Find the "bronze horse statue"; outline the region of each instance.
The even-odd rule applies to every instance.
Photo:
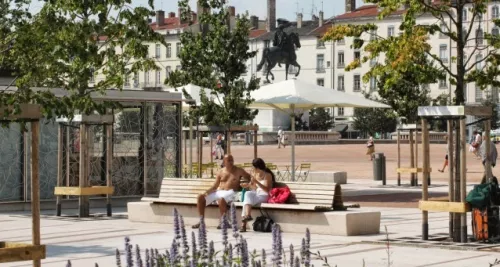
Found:
[[[301,46],[298,34],[294,33],[290,33],[287,37],[282,47],[284,48],[276,47],[266,48],[264,49],[261,61],[257,67],[257,71],[260,71],[266,64],[266,79],[267,83],[270,83],[269,79],[269,75],[271,75],[273,81],[275,79],[274,75],[271,71],[277,64],[281,63],[285,64],[286,74],[286,81],[288,78],[288,71],[290,65],[294,66],[299,69],[295,75],[296,78],[300,73],[301,67],[297,62],[297,57],[295,51],[296,49],[301,48]]]

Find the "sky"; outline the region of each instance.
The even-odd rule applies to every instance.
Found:
[[[314,5],[314,13],[318,14],[319,11],[323,10],[325,14],[325,18],[329,18],[335,15],[343,13],[345,8],[345,0],[276,0],[277,10],[277,18],[285,18],[289,20],[295,20],[297,11],[301,12],[306,20],[311,19],[311,15]],[[267,0],[228,0],[229,5],[235,6],[237,13],[243,13],[247,10],[250,15],[255,15],[262,19],[266,18]],[[154,0],[156,10],[161,9],[167,12],[177,12],[177,0]],[[41,8],[43,1],[39,1],[34,0],[31,6],[31,11],[36,12]],[[147,5],[148,0],[132,0],[133,5],[136,6]],[[192,9],[196,11],[196,0],[190,0]],[[362,0],[356,0],[358,6],[362,5]]]

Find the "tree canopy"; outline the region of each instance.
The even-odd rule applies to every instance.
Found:
[[[247,108],[253,101],[250,95],[251,91],[258,89],[260,80],[253,76],[247,81],[242,77],[247,71],[247,62],[256,55],[256,51],[250,51],[248,43],[250,27],[248,15],[239,15],[232,21],[224,0],[198,0],[198,5],[209,11],[198,15],[198,22],[209,27],[192,27],[181,34],[182,49],[180,55],[182,68],[171,73],[166,83],[177,88],[187,85],[192,84],[211,90],[211,94],[207,96],[204,90],[200,93],[201,105],[189,113],[192,118],[203,118],[204,123],[210,125],[226,125],[241,124],[254,119],[258,111]],[[180,0],[179,5],[183,14],[182,19],[188,21],[191,13],[187,0]],[[189,98],[189,94],[183,90],[184,94]]]
[[[358,67],[369,60],[384,56],[391,60],[383,64],[377,64],[364,76],[364,80],[387,74],[385,88],[391,88],[400,81],[404,73],[411,72],[416,74],[421,83],[434,83],[438,80],[448,79],[451,84],[455,86],[453,102],[457,105],[465,104],[464,88],[466,84],[475,82],[477,86],[484,89],[490,86],[498,87],[500,83],[495,79],[500,71],[498,67],[500,60],[497,50],[500,45],[498,32],[487,33],[481,28],[481,24],[487,14],[487,6],[490,1],[484,0],[444,0],[440,1],[418,0],[365,0],[366,3],[376,4],[380,11],[378,19],[383,20],[392,16],[396,16],[396,12],[403,13],[399,29],[402,33],[383,38],[376,34],[378,27],[376,23],[362,24],[342,24],[336,25],[324,36],[324,40],[340,40],[346,37],[356,38],[352,47],[365,50],[366,55],[348,65],[345,69],[350,70]],[[436,50],[432,49],[429,39],[438,36],[447,38],[451,41],[449,49],[455,54],[450,58],[440,56]],[[429,60],[428,64],[416,64],[423,54]],[[493,19],[495,26],[500,26],[500,20]],[[373,35],[377,36],[368,40],[362,39]]]
[[[314,108],[316,109],[312,109],[309,113],[309,129],[313,131],[326,131],[332,128],[334,124],[334,118],[327,112],[325,108]]]
[[[0,69],[10,70],[15,78],[13,85],[19,89],[14,93],[0,93],[0,106],[27,103],[37,103],[42,105],[43,111],[47,117],[60,116],[71,116],[76,112],[89,114],[97,111],[103,114],[110,103],[93,101],[89,95],[93,92],[102,93],[107,89],[121,89],[135,72],[157,68],[154,60],[148,57],[149,42],[164,43],[163,38],[150,27],[148,18],[154,14],[153,1],[150,0],[147,7],[130,7],[131,0],[103,0],[99,1],[59,0],[44,1],[41,10],[35,14],[30,14],[28,7],[31,1],[27,0],[0,1]],[[58,99],[48,91],[33,91],[33,87],[61,88],[69,92],[69,96]]]

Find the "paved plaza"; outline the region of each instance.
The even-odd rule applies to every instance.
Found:
[[[127,220],[125,211],[116,212],[113,219],[91,219],[79,220],[75,218],[54,218],[52,212],[42,212],[50,216],[42,216],[41,227],[42,243],[47,245],[47,258],[41,262],[43,267],[63,267],[69,258],[75,267],[94,266],[95,261],[101,266],[115,266],[115,249],[118,248],[123,251],[125,235],[130,237],[133,244],[137,244],[142,248],[154,247],[162,251],[169,248],[173,237],[172,225],[132,223]],[[346,267],[362,267],[364,260],[366,266],[424,267],[431,266],[455,267],[466,266],[474,267],[489,266],[500,254],[487,251],[477,251],[399,246],[389,243],[389,249],[392,265],[387,264],[387,247],[384,243],[377,244],[372,242],[386,239],[385,234],[380,235],[347,237],[312,235],[311,251],[320,250],[322,255],[327,257],[331,266]],[[421,228],[420,223],[421,213],[415,209],[377,208],[366,208],[372,210],[380,210],[382,214],[381,229],[387,227],[390,239],[408,236],[417,237]],[[8,214],[0,214],[0,240],[23,242],[29,242],[31,237],[31,221],[27,213],[12,213]],[[269,256],[272,248],[271,234],[248,232],[244,234],[251,249],[266,249]],[[430,213],[430,234],[447,233],[448,215],[443,213]],[[298,234],[284,233],[284,246],[288,255],[289,244],[293,244],[298,256],[303,235]],[[216,249],[221,246],[220,230],[212,228],[208,230],[208,238],[216,243]],[[31,266],[31,262],[18,262],[0,265],[11,267]],[[322,266],[317,261],[315,266]],[[75,214],[76,210],[67,212]]]
[[[327,171],[340,170],[348,172],[348,184],[342,186],[345,203],[360,203],[363,210],[372,211],[380,211],[382,215],[380,235],[348,237],[312,235],[312,252],[320,250],[322,255],[327,257],[331,266],[347,267],[366,266],[372,267],[381,266],[405,267],[450,266],[490,266],[500,255],[496,249],[450,246],[445,247],[429,244],[418,244],[421,227],[421,213],[416,207],[421,195],[420,188],[406,186],[396,187],[396,145],[377,145],[377,151],[384,152],[387,158],[388,186],[381,186],[381,182],[372,180],[372,164],[365,155],[365,145],[341,145],[297,146],[297,162],[310,162],[314,171]],[[123,254],[124,237],[130,237],[133,244],[137,244],[142,248],[154,247],[162,251],[169,249],[173,236],[172,225],[140,223],[128,222],[126,210],[122,208],[116,208],[112,219],[104,217],[81,220],[73,217],[60,218],[54,217],[54,211],[42,211],[41,229],[42,243],[47,245],[47,258],[42,262],[42,266],[65,266],[67,259],[71,260],[74,266],[93,266],[96,262],[101,266],[115,266],[115,249],[119,248]],[[0,241],[31,242],[31,222],[29,212],[0,213]],[[431,151],[433,184],[429,189],[431,197],[447,196],[446,175],[435,171],[442,166],[445,146],[432,144]],[[259,146],[259,156],[279,166],[289,165],[290,147],[278,149],[274,146]],[[446,235],[448,231],[448,213],[429,213],[430,236]],[[250,232],[244,234],[251,249],[266,249],[269,255],[272,247],[271,234]],[[468,154],[469,191],[481,178],[481,163]],[[253,148],[249,146],[233,146],[232,151],[238,163],[250,162],[253,156]],[[298,255],[303,234],[284,233],[284,246],[288,255],[288,244],[293,244]],[[209,229],[209,240],[214,240],[216,247],[221,247],[220,229]],[[7,267],[31,266],[31,262],[19,262],[0,265]],[[403,166],[410,160],[407,148],[402,155]],[[397,241],[406,238],[414,240],[413,245],[404,244]],[[205,147],[205,161],[209,161],[209,147]],[[385,226],[390,240],[387,252]],[[77,210],[64,210],[68,214],[75,215]],[[409,184],[409,178],[403,176],[404,183]],[[93,212],[104,213],[106,211],[93,209]],[[392,264],[388,264],[388,253]],[[321,262],[316,262],[315,266],[321,266]],[[468,219],[470,225],[470,213]]]
[[[301,145],[296,146],[296,160],[297,164],[304,163],[312,163],[312,171],[346,171],[348,174],[348,178],[372,180],[373,176],[373,167],[372,163],[366,155],[366,144],[348,144],[342,145]],[[263,158],[267,162],[273,163],[281,167],[291,164],[291,146],[279,149],[273,145],[263,145],[258,147],[258,156]],[[448,180],[447,172],[441,173],[437,170],[442,168],[446,151],[446,144],[430,144],[430,155],[432,172],[431,176],[433,180],[444,182]],[[397,144],[375,144],[376,152],[385,153],[388,184],[396,184],[397,176],[395,171],[397,166]],[[482,179],[483,168],[480,160],[477,160],[472,153],[467,153],[468,175],[467,179],[471,182],[478,182]],[[235,158],[236,163],[240,163],[251,162],[253,158],[253,146],[236,145],[231,147],[231,151]],[[401,144],[401,167],[410,167],[410,148],[409,144]],[[204,145],[203,157],[204,163],[210,162],[210,146]],[[410,184],[409,175],[402,175],[402,179],[403,183]],[[421,144],[419,144],[419,167],[422,167],[422,161]],[[193,162],[196,162],[196,148],[193,148]]]

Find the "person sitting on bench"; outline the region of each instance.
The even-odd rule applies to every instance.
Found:
[[[200,217],[204,217],[205,213],[205,207],[215,201],[217,200],[221,217],[224,216],[227,210],[227,205],[236,199],[238,190],[240,192],[240,179],[241,177],[248,182],[251,180],[251,176],[245,170],[234,165],[234,159],[232,155],[226,155],[223,160],[224,164],[224,168],[219,172],[212,187],[210,188],[203,194],[198,195],[197,200],[197,207]],[[199,228],[200,224],[199,223],[192,226],[195,229]],[[218,229],[220,229],[220,224]]]

